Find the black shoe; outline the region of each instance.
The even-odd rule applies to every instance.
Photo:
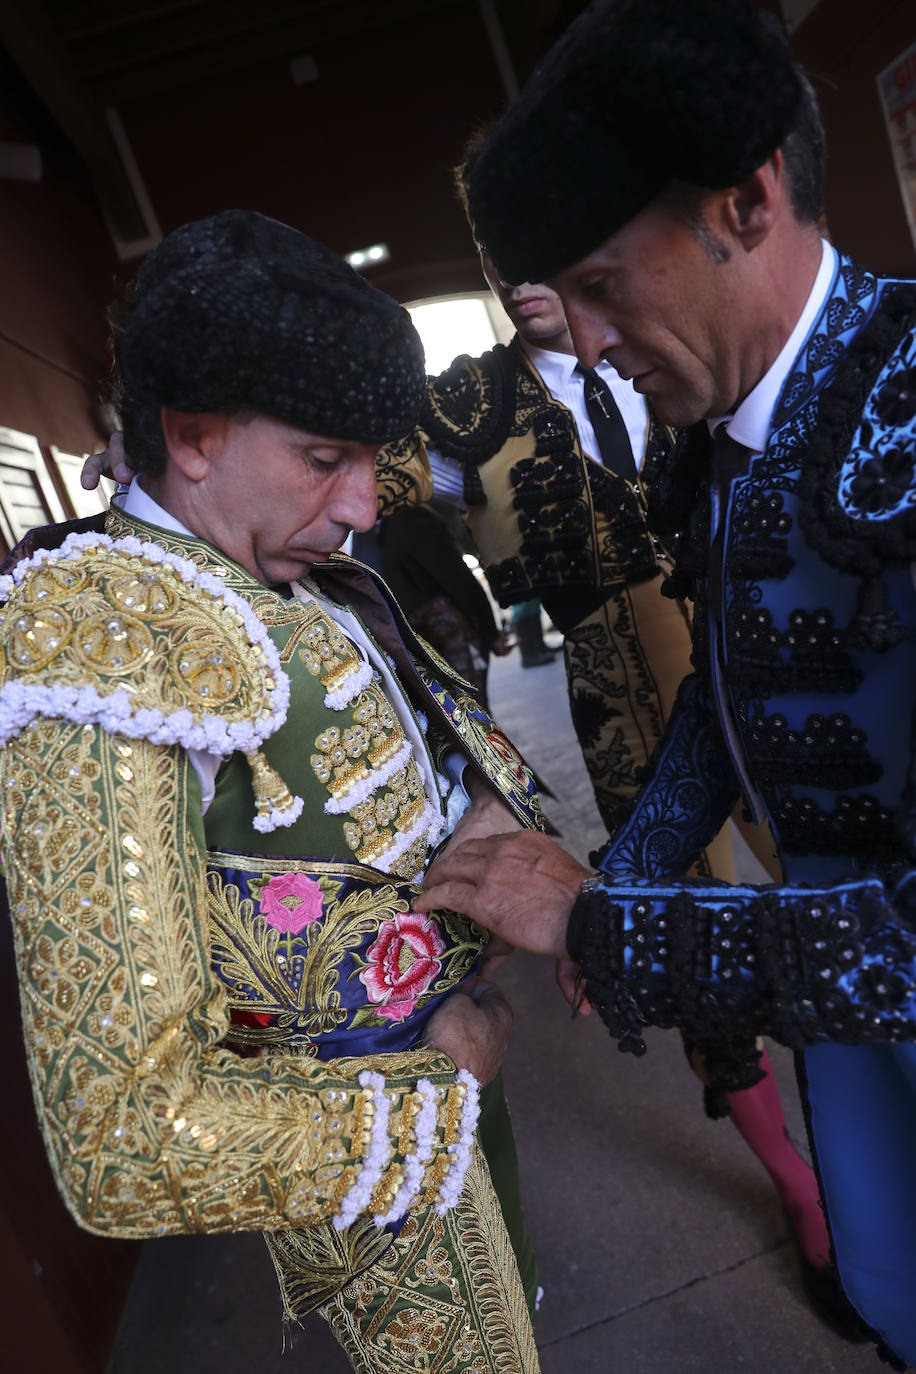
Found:
[[[554,662],[554,654],[547,650],[545,650],[522,658],[522,668],[530,668],[545,665]]]
[[[841,1338],[852,1343],[864,1343],[874,1339],[868,1327],[856,1311],[842,1289],[835,1265],[814,1266],[806,1257],[788,1211],[784,1211],[787,1227],[800,1267],[803,1286],[809,1304],[819,1319]]]

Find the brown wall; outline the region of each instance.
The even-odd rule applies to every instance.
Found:
[[[57,157],[53,144],[40,183],[0,181],[0,425],[23,431],[72,453],[90,450],[103,433],[95,402],[105,363],[104,309],[112,296],[117,263],[108,234],[92,196],[76,168]],[[33,131],[0,103],[0,139],[31,141]]]
[[[792,47],[811,75],[822,106],[828,141],[826,205],[829,228],[837,246],[876,272],[909,276],[916,274],[916,252],[903,209],[875,77],[916,39],[916,9],[911,0],[822,0],[792,38]]]

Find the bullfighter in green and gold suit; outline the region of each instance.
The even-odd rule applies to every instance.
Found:
[[[534,1278],[518,1207],[511,1136],[497,1077],[506,1017],[497,990],[476,977],[486,933],[454,913],[413,914],[410,903],[434,849],[451,834],[541,823],[528,771],[461,681],[415,635],[363,567],[331,553],[352,524],[375,518],[374,456],[379,440],[408,430],[423,383],[421,349],[404,312],[297,231],[242,211],[178,229],[147,259],[116,343],[128,444],[142,475],[105,521],[37,532],[3,581],[1,716],[4,856],[17,944],[26,1045],[42,1129],[59,1189],[78,1223],[105,1235],[138,1236],[263,1229],[290,1318],[320,1307],[358,1371],[422,1369],[493,1374],[538,1369],[516,1249],[529,1289]],[[308,333],[321,333],[321,361]]]

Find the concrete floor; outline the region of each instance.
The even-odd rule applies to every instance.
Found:
[[[847,1345],[822,1326],[806,1306],[779,1204],[765,1174],[728,1122],[709,1122],[702,1113],[700,1091],[674,1032],[652,1032],[645,1059],[618,1054],[596,1016],[573,1021],[545,961],[516,953],[498,973],[517,1014],[504,1072],[521,1158],[523,1193],[545,1293],[536,1327],[544,1374],[689,1374],[745,1370],[753,1374],[877,1374],[881,1367],[869,1347]],[[276,1282],[260,1237],[173,1238],[146,1244],[107,1374],[345,1374],[350,1366],[318,1319],[297,1329],[283,1352]],[[604,836],[568,717],[562,662],[523,672],[516,652],[490,669],[493,712],[558,797],[544,804],[566,847],[582,859]],[[803,1149],[804,1131],[789,1053],[770,1045],[793,1140]],[[741,876],[753,879],[754,859],[746,856]]]

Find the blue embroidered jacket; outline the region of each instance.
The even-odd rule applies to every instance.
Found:
[[[771,1034],[789,1045],[907,1039],[916,1035],[916,815],[913,722],[916,699],[916,285],[874,277],[842,257],[823,308],[790,372],[774,413],[767,445],[731,483],[719,513],[720,547],[711,540],[711,443],[705,425],[687,435],[657,483],[658,532],[679,549],[672,593],[691,592],[696,602],[694,663],[634,810],[601,853],[594,888],[578,899],[569,925],[569,950],[582,964],[589,994],[624,1047],[641,1053],[643,1025],[679,1025],[698,1040],[747,1032]],[[727,816],[742,789],[754,817],[770,820],[786,878],[780,887],[758,888],[669,880],[684,871]]]

